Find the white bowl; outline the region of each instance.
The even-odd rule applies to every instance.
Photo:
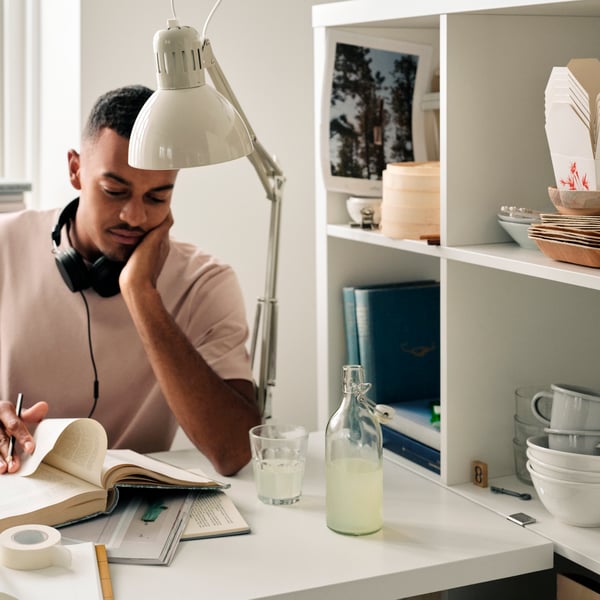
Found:
[[[542,475],[568,481],[584,483],[595,483],[600,484],[600,471],[585,471],[554,466],[534,458],[530,454],[527,450],[526,455],[533,470]]]
[[[600,456],[597,455],[583,454],[572,452],[566,452],[549,448],[547,435],[532,437],[527,439],[527,444],[529,456],[553,466],[570,469],[574,469],[582,471],[589,471],[600,472]]]
[[[532,482],[540,500],[547,510],[557,519],[567,524],[580,527],[600,527],[600,484],[572,482],[554,478],[543,475],[534,470],[528,460],[527,466]]]
[[[523,223],[511,222],[499,219],[498,220],[499,224],[510,236],[517,244],[523,248],[532,249],[537,249],[538,247],[534,240],[529,238],[528,235],[529,223]]]
[[[382,198],[349,197],[346,202],[347,211],[351,219],[355,222],[361,224],[364,219],[360,211],[364,208],[369,208],[374,211],[373,220],[374,224],[379,224],[381,220],[381,210]]]

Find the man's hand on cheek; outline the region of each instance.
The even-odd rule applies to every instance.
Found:
[[[170,210],[167,217],[156,227],[148,231],[132,253],[121,273],[119,280],[122,291],[134,286],[150,285],[156,288],[156,282],[169,252],[169,232],[174,222]]]

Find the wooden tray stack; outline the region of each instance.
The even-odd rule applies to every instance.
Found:
[[[552,214],[541,214],[541,223],[534,223],[529,227],[528,236],[535,241],[541,251],[547,256],[553,259],[565,262],[597,268],[600,268],[600,216],[591,216]]]

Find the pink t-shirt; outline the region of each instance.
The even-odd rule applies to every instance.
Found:
[[[89,348],[85,306],[81,295],[68,290],[55,264],[50,235],[61,210],[46,210],[0,215],[0,399],[12,400],[23,391],[25,407],[43,399],[49,403],[49,417],[86,417],[92,408],[94,376]],[[140,452],[160,451],[169,448],[178,425],[163,396],[121,294],[105,299],[89,288],[84,291],[90,310],[92,344],[99,380],[99,401],[93,416],[107,429],[110,447],[130,448]],[[246,345],[248,330],[243,300],[237,279],[231,268],[192,245],[172,240],[169,255],[156,284],[166,308],[203,358],[222,379],[253,379]],[[62,248],[69,242],[63,230]]]

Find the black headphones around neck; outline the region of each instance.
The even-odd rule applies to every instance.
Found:
[[[79,203],[79,197],[72,201],[61,211],[58,220],[51,233],[53,247],[52,251],[54,255],[57,267],[68,288],[74,293],[92,287],[101,297],[110,297],[120,293],[119,280],[120,273],[125,263],[113,261],[103,255],[88,267],[82,257],[74,248],[69,247],[64,250],[59,250],[62,228],[74,219]]]

